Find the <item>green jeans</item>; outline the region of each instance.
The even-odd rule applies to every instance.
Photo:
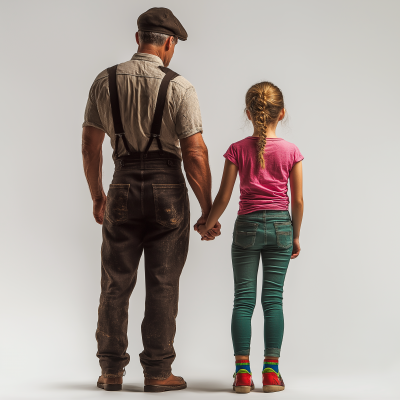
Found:
[[[238,216],[234,228],[232,248],[232,260],[234,277],[235,293],[231,327],[234,355],[250,355],[251,320],[256,301],[257,275],[260,257],[261,256],[263,267],[263,280],[261,300],[264,314],[264,333],[265,357],[279,357],[283,337],[284,325],[282,306],[282,295],[284,282],[293,247],[293,229],[289,211],[267,210]]]

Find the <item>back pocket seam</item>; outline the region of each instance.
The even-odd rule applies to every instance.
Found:
[[[289,220],[288,222],[274,222],[275,232],[276,233],[277,247],[285,249],[289,249],[293,244],[292,233],[292,224]],[[288,236],[291,238],[291,243],[285,245],[282,241],[283,237],[285,237]],[[281,230],[278,228],[283,228],[286,227],[290,227],[290,231],[287,231]]]
[[[154,201],[156,221],[159,224],[167,228],[171,228],[171,229],[179,227],[184,217],[185,208],[185,204],[182,205],[181,215],[176,221],[175,223],[168,223],[162,220],[160,216],[160,212],[161,208],[159,203],[160,195],[157,191],[157,189],[182,188],[182,193],[185,193],[184,189],[186,188],[185,182],[180,184],[152,184],[153,190]]]
[[[107,195],[106,210],[106,214],[105,216],[108,221],[113,225],[120,225],[128,221],[128,200],[129,194],[130,184],[110,184],[109,191]],[[113,199],[109,198],[110,192],[113,189],[124,189],[124,193],[123,194],[125,198],[121,210],[122,211],[124,216],[122,219],[114,220],[114,219],[110,217],[110,203],[111,205]]]
[[[234,234],[234,244],[243,249],[246,249],[250,247],[254,246],[256,238],[257,230],[259,223],[255,223],[243,221],[237,221],[236,224]],[[249,244],[244,246],[240,244],[237,238],[239,236],[253,237]],[[241,226],[247,226],[251,229],[253,229],[256,231],[241,231],[238,229],[244,229],[239,226],[243,225]]]

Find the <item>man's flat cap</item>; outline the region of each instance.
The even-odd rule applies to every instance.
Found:
[[[152,8],[140,15],[137,21],[139,31],[162,33],[171,36],[176,36],[183,41],[187,40],[188,35],[186,31],[180,22],[168,8]]]

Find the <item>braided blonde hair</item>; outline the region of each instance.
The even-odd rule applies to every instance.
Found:
[[[267,127],[276,122],[284,106],[283,94],[279,88],[270,82],[261,82],[252,86],[246,93],[246,109],[250,112],[255,130],[259,135],[259,139],[257,145],[258,154],[257,155],[258,161],[261,168],[265,169],[265,162],[264,155],[267,138]]]

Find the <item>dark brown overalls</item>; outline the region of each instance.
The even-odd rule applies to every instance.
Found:
[[[125,366],[129,363],[130,358],[127,352],[127,333],[129,298],[136,284],[138,265],[143,252],[145,256],[145,272],[146,290],[145,313],[142,325],[142,337],[144,349],[140,355],[140,359],[146,378],[161,379],[167,378],[171,373],[171,365],[175,358],[173,343],[176,327],[175,320],[178,310],[179,279],[188,253],[190,215],[188,195],[181,167],[181,160],[173,154],[163,151],[160,138],[161,121],[169,82],[179,75],[164,67],[159,67],[165,74],[159,90],[149,143],[144,153],[130,150],[123,130],[119,107],[116,80],[116,66],[108,69],[111,106],[116,137],[114,154],[115,172],[108,192],[103,229],[101,291],[96,337],[98,342],[98,354],[103,374],[110,376],[121,376]],[[122,157],[117,156],[119,137],[130,155]],[[159,151],[148,151],[154,137],[157,140]]]

